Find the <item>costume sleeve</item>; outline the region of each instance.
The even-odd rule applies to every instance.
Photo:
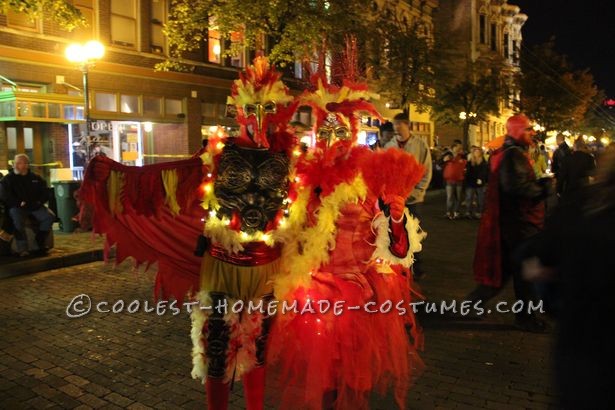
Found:
[[[195,256],[193,252],[203,226],[204,211],[200,204],[200,188],[203,178],[203,167],[201,159],[197,157],[187,160],[137,167],[128,167],[102,156],[96,156],[89,164],[79,194],[85,205],[93,208],[93,231],[105,235],[105,254],[112,245],[116,245],[116,264],[130,256],[134,258],[137,265],[144,263],[148,266],[153,263],[158,263],[155,296],[167,298],[172,295],[180,301],[190,290],[197,292],[200,266],[200,257]]]
[[[363,176],[370,192],[379,199],[379,204],[386,204],[387,198],[395,197],[406,198],[424,174],[424,168],[412,155],[397,149],[388,149],[388,150],[376,152],[367,157],[362,167]],[[380,206],[382,212],[376,214],[372,224],[373,229],[376,236],[375,249],[372,256],[372,260],[380,260],[390,264],[398,264],[408,268],[413,262],[413,254],[421,250],[421,242],[426,235],[420,228],[418,219],[410,215],[407,208],[401,220],[394,220],[389,214],[386,206]]]

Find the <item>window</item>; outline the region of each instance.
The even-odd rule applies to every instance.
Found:
[[[482,14],[481,14],[479,18],[480,41],[481,44],[486,44],[486,15]]]
[[[490,35],[491,39],[491,49],[492,51],[496,51],[497,49],[497,27],[495,23],[492,23],[491,26],[491,31]]]
[[[215,116],[215,112],[216,104],[212,103],[202,103],[201,108],[202,106],[202,116],[205,117],[210,118],[214,118]]]
[[[511,50],[513,58],[513,62],[518,63],[519,54],[518,53],[517,46],[517,42],[518,41],[514,40],[512,42],[512,50]]]
[[[120,107],[122,113],[139,113],[139,100],[138,96],[134,95],[120,95]]]
[[[35,31],[39,31],[39,18],[31,19],[26,13],[22,12],[16,12],[9,9],[6,13],[7,21],[7,25],[10,27],[16,28],[24,30]]]
[[[232,32],[231,35],[231,50],[233,51],[233,55],[231,57],[231,66],[240,68],[244,66],[245,54],[245,50],[239,47],[239,43],[243,40],[243,35],[239,32]]]
[[[95,110],[100,111],[117,112],[117,105],[116,94],[110,93],[100,93],[96,92],[95,95]]]
[[[509,35],[510,34],[506,33],[504,35],[504,56],[507,60],[510,56],[509,39]]]
[[[161,116],[161,103],[162,101],[160,97],[156,97],[144,96],[143,99],[143,114],[147,116]]]
[[[208,31],[208,61],[212,63],[217,63],[218,65],[221,61],[221,42],[220,33],[213,24],[213,20],[210,20],[210,27],[211,27]]]
[[[165,99],[165,115],[170,116],[181,114],[182,114],[183,110],[182,104],[182,100],[174,99]]]
[[[112,43],[120,46],[134,48],[137,43],[137,29],[136,6],[136,0],[111,0],[111,33]]]
[[[94,0],[74,0],[74,6],[79,9],[86,21],[87,26],[75,29],[74,33],[75,39],[83,41],[88,41],[94,38],[97,38],[96,22],[95,18],[94,5]]]
[[[163,25],[166,21],[167,9],[166,0],[151,0],[151,51],[154,53],[164,54],[166,49],[166,44],[165,37],[163,33]]]

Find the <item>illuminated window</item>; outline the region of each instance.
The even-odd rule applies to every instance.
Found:
[[[111,33],[112,43],[120,46],[134,48],[137,43],[137,29],[136,0],[111,0]]]
[[[78,28],[74,30],[74,38],[83,41],[88,41],[92,39],[97,37],[96,23],[94,7],[94,0],[74,0],[74,6],[79,9],[86,21],[86,26]]]
[[[163,26],[166,21],[167,11],[167,5],[166,0],[151,0],[151,52],[164,54],[166,49],[166,41],[163,32]]]
[[[120,95],[120,107],[122,113],[138,113],[139,109],[139,100],[138,96],[134,95]]]
[[[221,54],[222,50],[221,45],[221,36],[215,24],[215,19],[211,16],[209,21],[208,38],[207,42],[208,44],[208,61],[212,63],[221,63]]]
[[[21,12],[17,12],[10,10],[6,12],[7,21],[7,25],[10,27],[16,28],[24,30],[35,31],[39,31],[39,18],[32,19],[25,13]]]
[[[100,93],[96,92],[95,95],[95,107],[96,111],[100,111],[117,112],[117,104],[116,95],[112,93]]]
[[[242,33],[238,32],[232,32],[231,35],[231,49],[233,50],[233,54],[231,57],[231,65],[235,67],[240,67],[238,68],[244,67],[245,54],[245,50],[239,48],[239,44],[243,39]]]

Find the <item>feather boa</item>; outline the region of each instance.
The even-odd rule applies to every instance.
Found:
[[[262,333],[263,314],[259,312],[254,312],[244,315],[240,318],[239,314],[232,312],[231,308],[237,300],[228,298],[228,309],[223,318],[230,330],[226,361],[224,381],[229,382],[234,378],[236,382],[256,366],[256,340]],[[191,374],[192,378],[205,382],[207,375],[208,366],[206,353],[207,349],[206,327],[213,309],[201,309],[197,306],[214,307],[210,294],[205,291],[200,291],[194,299],[200,304],[194,306],[191,315],[192,326],[191,331],[191,338],[193,343],[192,356],[192,362],[193,366]]]
[[[383,213],[378,214],[373,220],[372,227],[376,235],[375,248],[370,261],[379,261],[386,265],[400,265],[406,267],[411,266],[414,262],[414,254],[422,250],[422,242],[427,235],[420,227],[418,220],[409,214],[408,210],[405,210],[404,214],[406,218],[405,228],[408,233],[409,247],[407,254],[404,258],[397,257],[390,252],[391,241],[389,233],[390,231],[390,217],[386,217]]]
[[[308,284],[311,278],[311,272],[329,261],[329,251],[335,247],[335,241],[337,233],[336,221],[342,208],[349,203],[357,203],[365,200],[367,193],[367,187],[359,174],[351,183],[341,183],[337,185],[331,194],[323,198],[319,207],[315,213],[316,223],[309,227],[304,227],[297,233],[296,242],[286,244],[283,261],[283,271],[288,273],[278,277],[274,286],[277,297],[284,297],[294,289]],[[296,206],[291,209],[291,213],[297,213],[302,212],[307,214],[306,204],[307,200],[304,193],[302,197],[303,204],[297,201]],[[295,215],[296,222],[307,221],[307,215]],[[308,194],[312,191],[312,186],[305,187]]]

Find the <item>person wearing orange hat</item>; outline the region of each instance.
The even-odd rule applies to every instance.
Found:
[[[498,294],[508,280],[512,277],[516,299],[524,302],[524,310],[516,314],[516,326],[526,331],[543,332],[546,324],[527,311],[528,302],[533,298],[533,289],[531,284],[522,278],[520,266],[514,255],[520,245],[543,229],[545,210],[544,200],[548,197],[551,191],[550,178],[537,179],[527,154],[528,147],[533,143],[532,138],[534,132],[528,118],[521,113],[508,118],[506,125],[507,133],[503,146],[494,152],[491,161],[486,206],[479,229],[474,261],[474,277],[479,286],[467,297],[471,300],[485,302]]]

